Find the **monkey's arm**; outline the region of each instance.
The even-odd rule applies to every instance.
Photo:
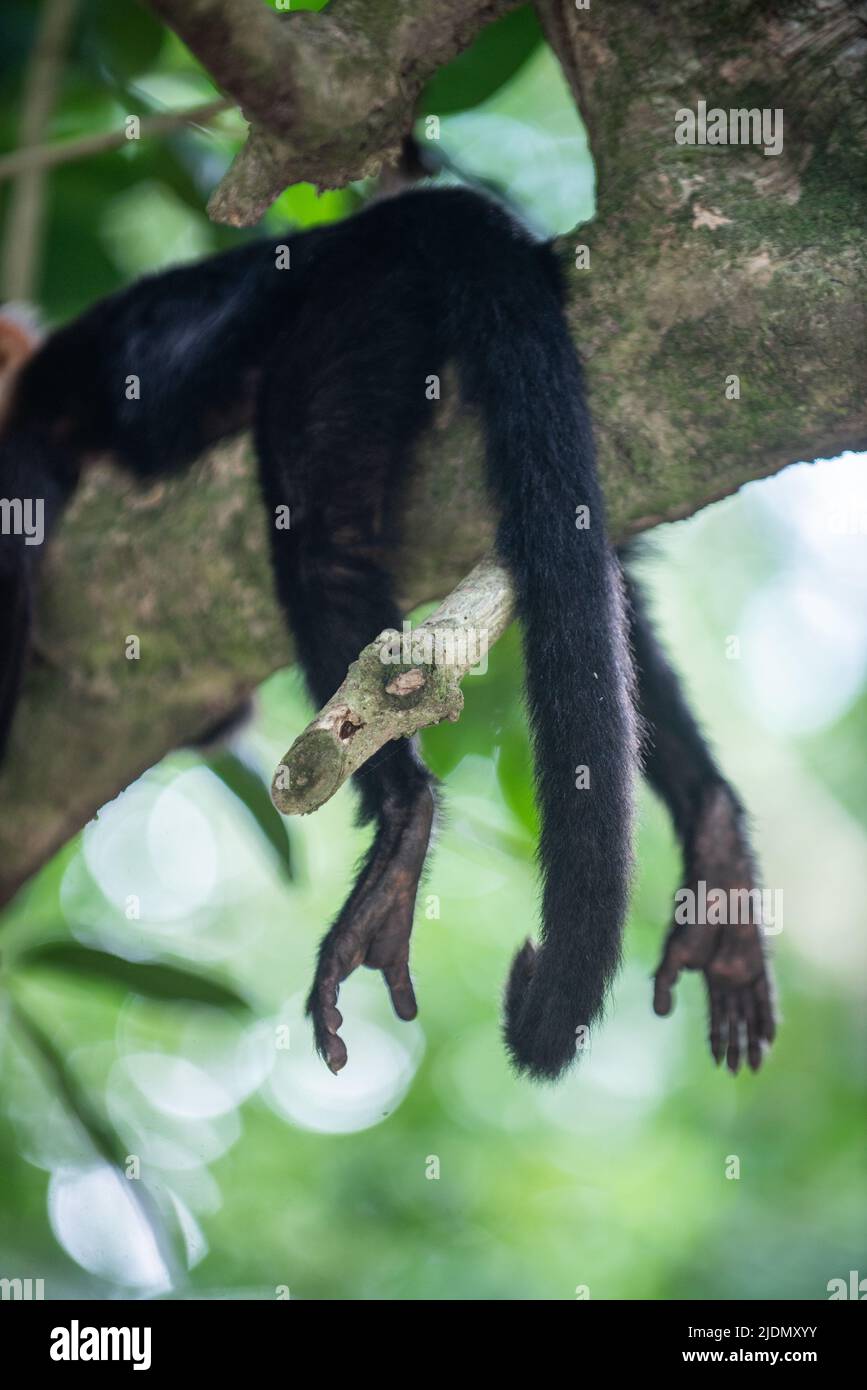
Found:
[[[730,903],[732,891],[756,889],[758,874],[745,823],[745,813],[735,792],[722,775],[686,703],[680,684],[653,632],[635,581],[626,575],[631,644],[635,661],[640,715],[644,726],[644,771],[649,782],[668,807],[683,851],[684,885],[701,900],[699,885],[704,883],[706,896],[721,889]],[[730,1070],[736,1073],[744,1059],[755,1070],[761,1065],[763,1046],[772,1043],[775,1027],[770,974],[764,954],[760,924],[751,921],[719,926],[675,922],[669,932],[655,977],[654,1008],[658,1015],[667,1015],[673,1007],[673,988],[682,970],[701,970],[708,993],[710,1048],[717,1063],[725,1056]]]

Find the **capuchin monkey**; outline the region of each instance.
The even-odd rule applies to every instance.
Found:
[[[22,327],[7,322],[0,333],[0,498],[43,500],[46,530],[55,526],[88,461],[107,454],[143,482],[182,469],[218,438],[253,427],[265,508],[290,507],[291,530],[270,529],[274,582],[315,705],[328,701],[362,647],[402,621],[385,555],[400,520],[391,504],[429,418],[425,379],[455,363],[464,404],[479,411],[484,431],[487,483],[498,520],[496,547],[512,578],[526,657],[526,688],[540,817],[541,926],[538,946],[528,941],[514,959],[505,994],[504,1041],[515,1067],[535,1078],[556,1079],[575,1059],[577,1031],[599,1019],[620,957],[632,862],[633,783],[639,763],[671,812],[684,852],[684,885],[726,891],[755,887],[756,871],[739,800],[717,768],[648,624],[639,595],[608,541],[580,364],[563,315],[563,289],[552,249],[535,241],[495,204],[471,191],[422,189],[373,205],[346,222],[285,237],[291,269],[282,269],[278,247],[262,241],[142,280],[105,300],[35,347]],[[356,776],[362,817],[375,831],[354,887],[322,944],[308,1005],[318,1050],[335,1073],[347,1060],[338,1007],[338,986],[361,963],[382,972],[399,1018],[417,1014],[408,961],[413,910],[435,814],[434,784],[411,742],[400,740],[379,751]],[[680,970],[702,970],[708,990],[713,1058],[757,1068],[775,1030],[759,923],[737,926],[675,925],[655,977],[655,1009],[668,1014]],[[38,547],[6,524],[0,537],[0,757],[8,739],[28,648]],[[140,400],[126,398],[130,373],[141,382]],[[590,786],[577,791],[574,772],[588,767]],[[589,526],[576,527],[577,508],[589,508]]]

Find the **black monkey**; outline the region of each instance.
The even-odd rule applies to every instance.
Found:
[[[619,959],[631,867],[632,789],[640,748],[632,697],[637,684],[650,780],[668,803],[684,844],[687,881],[751,887],[754,869],[738,801],[713,764],[608,540],[579,363],[562,312],[563,293],[554,256],[490,202],[467,190],[422,190],[374,205],[346,223],[291,235],[283,245],[252,243],[206,262],[146,278],[54,333],[18,370],[0,412],[0,496],[44,499],[47,527],[53,526],[89,457],[108,453],[142,479],[179,470],[219,437],[253,425],[266,508],[290,507],[291,530],[270,530],[275,582],[313,699],[324,704],[361,648],[401,620],[386,563],[386,539],[399,522],[390,503],[430,413],[425,380],[455,362],[464,403],[478,409],[483,423],[489,488],[500,519],[496,546],[513,579],[525,645],[527,693],[541,815],[542,928],[539,948],[528,941],[515,958],[505,996],[505,1040],[514,1065],[536,1077],[555,1078],[574,1060],[577,1029],[598,1019]],[[339,984],[361,963],[383,971],[397,1015],[411,1019],[417,1010],[408,965],[413,909],[435,812],[432,779],[408,742],[381,749],[356,776],[364,821],[374,822],[374,838],[353,890],[322,944],[309,1005],[318,1049],[335,1072],[347,1061],[337,1005]],[[755,1068],[774,1025],[758,927],[673,929],[657,978],[655,1005],[664,1014],[679,968],[704,969],[711,996],[711,1049],[736,1071],[744,1054]],[[13,532],[0,535],[0,753],[7,739],[22,673],[30,623],[35,549]],[[577,768],[589,769],[589,786],[576,790]],[[579,507],[590,525],[575,526]],[[141,383],[129,400],[128,379]]]

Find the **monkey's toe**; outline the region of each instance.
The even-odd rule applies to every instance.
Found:
[[[717,1066],[724,1061],[731,1074],[737,1074],[745,1063],[753,1071],[759,1070],[776,1032],[770,974],[764,955],[759,927],[754,922],[714,927],[703,925],[676,925],[669,933],[654,980],[654,1011],[660,1016],[668,1016],[674,1005],[674,988],[682,971],[691,970],[704,974],[708,996],[709,1047]]]

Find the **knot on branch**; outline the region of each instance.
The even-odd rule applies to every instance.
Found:
[[[424,686],[426,679],[424,671],[419,668],[412,668],[400,673],[385,685],[385,689],[388,694],[403,696],[414,693]]]

